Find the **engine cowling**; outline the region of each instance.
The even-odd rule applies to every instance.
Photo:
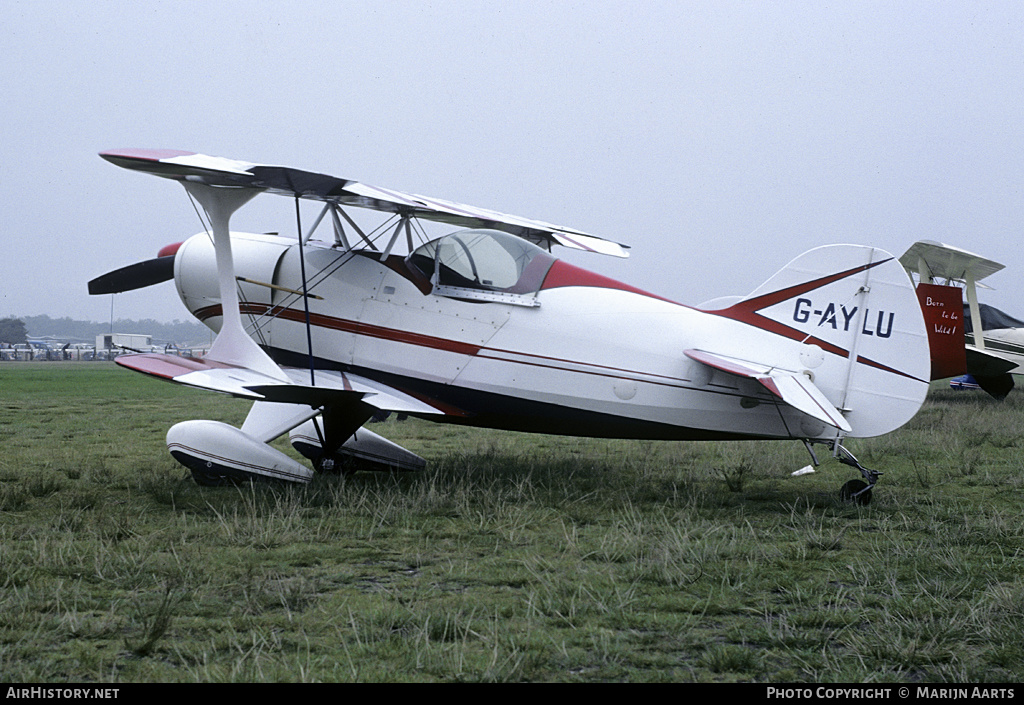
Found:
[[[220,295],[216,259],[212,241],[208,233],[199,233],[180,244],[176,250],[174,274],[177,289],[182,302],[191,312],[216,331],[220,329],[221,315],[212,307],[220,307]],[[273,305],[274,290],[268,285],[277,284],[279,263],[289,248],[295,245],[295,240],[267,234],[231,232],[233,263],[241,300],[250,304]]]
[[[192,420],[176,424],[167,432],[167,447],[173,457],[179,462],[190,469],[196,482],[203,485],[217,485],[256,480],[272,480],[307,483],[313,478],[313,470],[265,443],[254,439],[237,428],[221,422],[209,420]]]

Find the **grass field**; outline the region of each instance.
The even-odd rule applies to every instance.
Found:
[[[848,444],[864,464],[885,472],[868,508],[839,502],[837,488],[857,473],[829,458],[813,476],[789,477],[809,460],[800,443],[671,443],[593,440],[473,430],[411,420],[378,424],[373,429],[429,459],[428,471],[416,474],[358,473],[350,477],[319,476],[307,487],[198,488],[165,451],[164,436],[171,424],[196,417],[241,423],[247,404],[141,377],[106,363],[0,364],[0,682],[503,681],[1018,682],[1024,679],[1024,455],[1024,391],[998,404],[983,394],[936,389],[916,419],[893,435]]]

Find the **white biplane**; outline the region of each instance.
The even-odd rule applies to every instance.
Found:
[[[964,374],[971,375],[981,388],[997,399],[1004,399],[1014,387],[1013,375],[1024,374],[1024,323],[993,307],[978,302],[977,287],[985,287],[981,280],[1003,269],[1004,265],[963,249],[934,241],[922,240],[913,244],[899,260],[911,275],[917,274],[919,297],[929,330],[933,361],[932,380]],[[936,366],[934,361],[945,356],[946,366]],[[954,349],[962,349],[962,353],[954,355]]]
[[[100,156],[119,166],[177,180],[207,213],[208,228],[159,256],[90,281],[91,293],[124,291],[173,278],[184,305],[218,334],[204,360],[156,354],[120,355],[118,364],[157,377],[254,401],[241,429],[211,420],[179,422],[167,434],[168,450],[204,485],[259,477],[308,483],[315,471],[267,444],[284,434],[317,471],[355,459],[401,469],[421,468],[425,461],[362,427],[376,413],[387,411],[460,424],[552,434],[645,439],[795,439],[803,442],[818,465],[812,444],[825,444],[837,459],[859,470],[863,478],[846,483],[843,494],[865,504],[880,473],[863,467],[843,445],[844,438],[884,435],[912,419],[925,398],[929,381],[929,344],[913,283],[896,258],[877,248],[848,245],[822,246],[801,255],[750,294],[709,309],[685,306],[567,263],[550,253],[553,245],[624,257],[625,246],[575,230],[432,198],[405,194],[327,175],[176,151],[118,150]],[[262,192],[294,197],[298,237],[232,232],[228,225],[234,211]],[[391,218],[375,241],[346,211],[351,207],[370,209]],[[420,219],[460,227],[450,234],[418,242]],[[314,226],[303,232],[299,198],[324,203]],[[311,237],[323,221],[333,234],[323,241]]]

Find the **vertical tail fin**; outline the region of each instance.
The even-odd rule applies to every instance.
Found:
[[[800,368],[846,418],[855,437],[876,436],[894,430],[914,416],[926,397],[930,375],[929,347],[923,316],[912,281],[897,260],[890,254],[877,248],[851,245],[835,245],[815,248],[796,258],[754,292],[716,314],[747,323],[777,335],[783,340],[771,354],[778,356],[777,366],[784,369]]]

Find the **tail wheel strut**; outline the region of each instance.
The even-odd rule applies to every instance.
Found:
[[[853,454],[840,443],[835,446],[835,456],[842,463],[860,470],[863,480],[854,479],[847,482],[840,488],[840,496],[843,501],[851,501],[863,506],[869,505],[872,498],[872,490],[882,473],[865,467],[859,462]]]

